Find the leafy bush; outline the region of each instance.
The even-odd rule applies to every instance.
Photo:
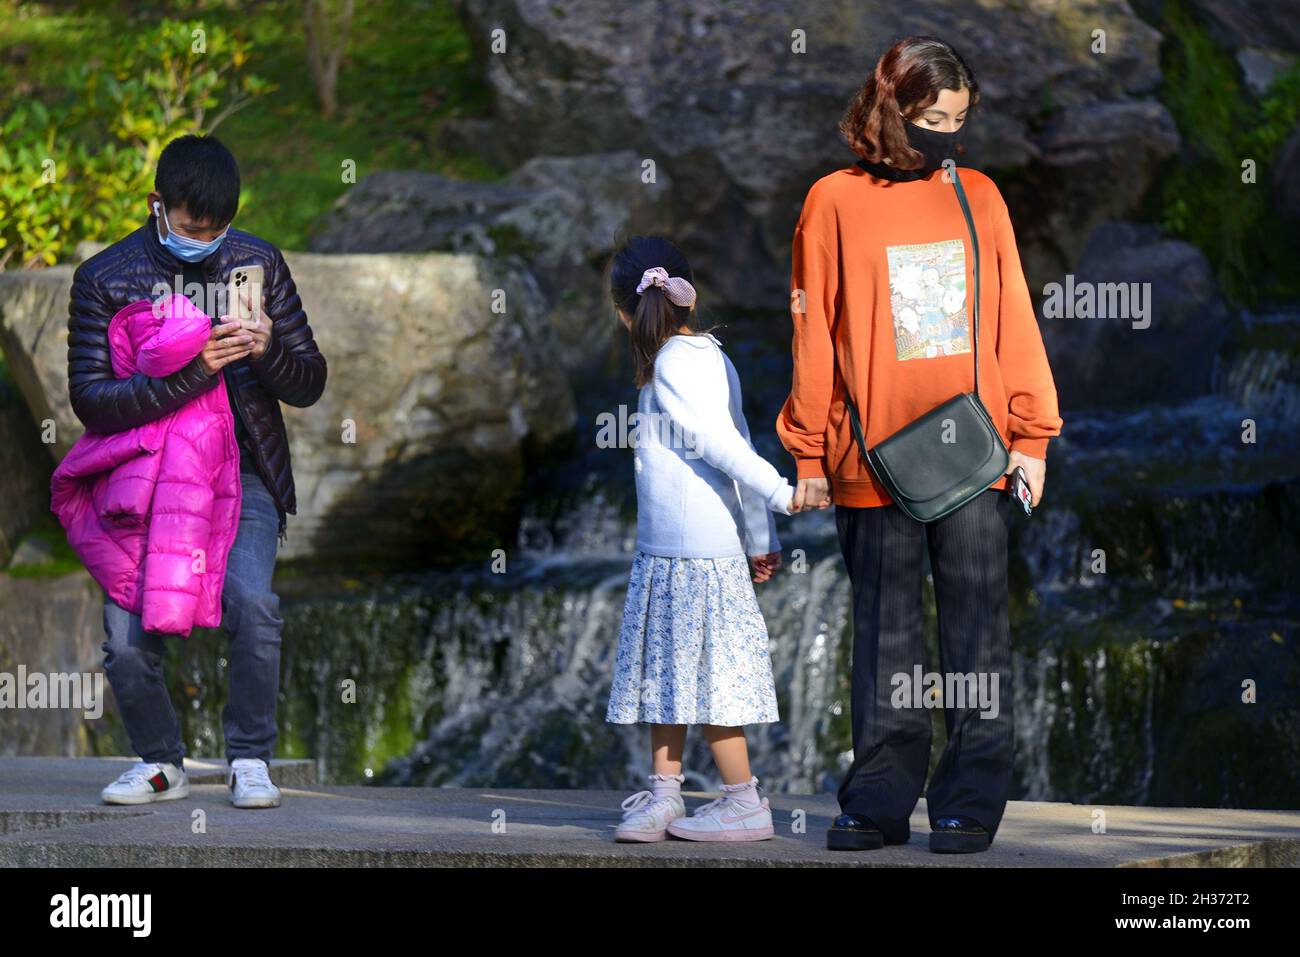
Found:
[[[1163,228],[1196,244],[1210,260],[1226,293],[1232,300],[1250,305],[1267,298],[1289,298],[1300,294],[1300,276],[1296,275],[1293,229],[1280,218],[1271,195],[1274,157],[1300,117],[1300,65],[1279,76],[1262,97],[1256,99],[1243,92],[1236,61],[1218,47],[1181,0],[1164,4],[1161,29],[1169,38],[1163,59],[1164,87],[1161,96],[1173,115],[1183,138],[1183,155],[1163,185]],[[1242,163],[1248,159],[1256,161],[1256,183],[1242,183]]]
[[[114,53],[111,62],[82,64],[68,69],[60,101],[48,104],[36,97],[0,103],[6,118],[0,130],[0,268],[11,264],[26,267],[50,265],[70,255],[77,240],[114,240],[135,226],[140,201],[152,187],[153,172],[163,147],[174,137],[188,133],[211,133],[226,117],[274,88],[245,69],[251,56],[248,44],[221,28],[200,23],[166,20]]]

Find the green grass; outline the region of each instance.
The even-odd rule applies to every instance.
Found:
[[[327,120],[319,109],[305,59],[300,3],[294,0],[239,4],[207,0],[185,2],[24,4],[0,0],[0,87],[55,100],[66,65],[94,57],[111,57],[116,38],[156,24],[163,16],[197,18],[242,35],[252,43],[253,55],[245,69],[276,85],[276,90],[228,117],[214,132],[234,151],[240,163],[244,191],[235,225],[289,249],[305,249],[313,225],[351,185],[342,181],[343,162],[355,162],[357,180],[382,169],[426,170],[462,178],[493,178],[503,173],[471,155],[451,155],[435,145],[442,125],[450,118],[485,114],[489,102],[468,35],[448,0],[379,0],[357,4],[347,58],[339,75],[337,116]]]
[[[487,104],[467,36],[446,2],[390,2],[358,5],[350,61],[341,73],[338,87],[339,111],[332,121],[321,116],[306,68],[297,3],[267,4],[279,10],[265,40],[255,43],[264,52],[249,67],[278,87],[275,92],[232,116],[217,132],[239,156],[246,184],[239,226],[287,248],[305,248],[312,223],[350,187],[342,179],[344,161],[355,162],[356,180],[382,169],[429,170],[468,179],[495,174],[471,157],[447,155],[436,147],[436,136],[446,118],[484,112]]]

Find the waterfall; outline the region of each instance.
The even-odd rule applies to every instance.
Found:
[[[1300,565],[1300,425],[1296,363],[1274,320],[1223,364],[1221,391],[1176,405],[1068,414],[1065,434],[1052,445],[1044,505],[1012,531],[1011,591],[1016,749],[1014,797],[1046,801],[1300,807],[1300,610],[1291,581]],[[648,730],[603,721],[635,533],[635,501],[627,450],[598,450],[580,445],[573,459],[537,479],[504,574],[484,566],[398,575],[371,584],[322,578],[285,601],[280,755],[319,757],[325,780],[402,785],[633,789],[643,787],[649,760]],[[777,518],[786,566],[755,591],[767,622],[781,721],[746,729],[754,771],[770,792],[832,792],[852,756],[849,705],[851,638],[849,587],[829,511]],[[192,753],[217,752],[226,675],[208,636],[173,650],[172,685]],[[750,406],[778,408],[789,374],[766,353],[732,346]],[[684,758],[689,787],[714,788],[720,784],[701,735],[691,733]],[[927,584],[924,613],[927,661],[937,669],[933,592]],[[774,462],[783,454],[772,436],[755,428],[758,450]],[[1256,443],[1241,442],[1247,417],[1259,424]],[[935,756],[945,740],[940,712],[934,712]],[[1243,702],[1253,682],[1256,704]]]

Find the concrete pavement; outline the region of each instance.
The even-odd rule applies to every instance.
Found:
[[[192,787],[189,798],[136,807],[110,807],[99,803],[99,790],[126,767],[126,758],[0,758],[0,866],[896,866],[921,867],[1300,866],[1300,811],[1083,806],[1057,803],[1011,802],[993,847],[983,855],[951,856],[930,854],[924,801],[913,814],[911,843],[862,853],[831,852],[824,848],[824,832],[837,810],[834,795],[770,795],[778,837],[764,842],[728,845],[671,841],[654,845],[618,845],[610,840],[627,792],[317,786],[312,762],[277,762],[271,773],[285,792],[282,808],[252,811],[232,808],[222,781],[224,762],[186,760]],[[716,795],[692,793],[687,796],[688,809]],[[1094,833],[1099,811],[1104,813],[1104,833]]]

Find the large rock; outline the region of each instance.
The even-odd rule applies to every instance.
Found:
[[[573,429],[573,402],[550,331],[538,305],[542,296],[528,274],[491,259],[455,254],[335,256],[289,253],[287,257],[330,374],[323,399],[309,409],[286,409],[300,512],[291,522],[283,557],[430,563],[485,556],[491,544],[510,544],[528,466]],[[66,379],[66,315],[71,266],[0,275],[0,339],[19,387],[36,420],[51,416],[58,424],[59,456],[82,430],[68,403]]]
[[[1244,3],[1239,0],[1192,0],[1192,5],[1216,41],[1231,48],[1260,47],[1300,52],[1300,0],[1272,0]]]
[[[0,569],[9,563],[24,532],[36,521],[49,511],[49,480],[53,465],[32,424],[31,418],[21,401],[5,381],[0,380],[0,504]]]
[[[1008,197],[1017,224],[1045,253],[1026,257],[1032,285],[1070,265],[1069,255],[1100,220],[1122,217],[1161,159],[1171,154],[1178,143],[1163,107],[1148,99],[1159,86],[1159,35],[1120,0],[1002,6],[940,0],[904,4],[847,0],[809,5],[792,0],[741,0],[725,3],[673,0],[612,5],[594,0],[461,0],[460,7],[477,41],[494,96],[497,122],[490,149],[512,152],[515,163],[535,154],[579,154],[630,149],[672,178],[673,232],[711,286],[711,303],[781,308],[785,301],[789,240],[804,194],[818,176],[856,160],[837,134],[836,123],[877,57],[894,39],[918,32],[952,38],[976,74],[986,98],[970,126],[969,164],[998,171],[1000,183],[1019,170],[1033,171]],[[1085,220],[1051,224],[1050,234],[1032,228],[1042,210],[1062,205],[1091,211]],[[506,52],[490,52],[492,30],[505,30]],[[1092,53],[1092,31],[1106,30],[1106,52]],[[807,53],[792,52],[792,32],[806,35]],[[1120,178],[1135,188],[1116,192]],[[1062,130],[1066,117],[1077,130]]]
[[[67,391],[67,320],[72,267],[57,268],[21,271],[0,271],[0,344],[11,379],[31,415],[31,431],[25,440],[28,446],[33,438],[52,439],[48,449],[57,462],[84,430],[72,410]],[[37,467],[48,472],[47,463],[41,462]]]
[[[502,183],[463,182],[424,172],[380,172],[365,178],[339,200],[310,245],[320,253],[446,250],[507,259],[532,273],[547,303],[547,318],[555,333],[563,363],[577,379],[607,356],[615,327],[603,277],[607,261],[621,239],[629,235],[659,233],[671,228],[666,200],[671,183],[665,173],[644,184],[639,156],[627,151],[574,157],[537,157],[524,164]]]
[[[16,682],[22,667],[27,675],[81,675],[99,671],[104,697],[97,702],[105,711],[112,706],[106,679],[102,676],[103,592],[85,571],[54,578],[16,578],[0,571],[0,674],[11,676],[4,680]],[[10,709],[0,707],[0,755],[49,755],[76,756],[94,752],[93,742],[107,725],[79,708]],[[95,687],[93,676],[87,684],[88,690]]]
[[[1041,324],[1062,408],[1130,406],[1146,402],[1182,401],[1210,392],[1218,354],[1232,330],[1233,316],[1221,295],[1209,263],[1195,245],[1163,237],[1156,227],[1116,222],[1095,229],[1073,274],[1076,303],[1086,283],[1102,297],[1106,284],[1141,284],[1149,312],[1145,319],[1136,317],[1132,308],[1125,315],[1091,316],[1043,316]],[[1061,276],[1063,290],[1069,288]]]
[[[1245,47],[1237,51],[1236,58],[1245,85],[1257,98],[1266,94],[1273,83],[1286,73],[1296,62],[1296,55],[1266,48]]]
[[[507,185],[454,180],[439,174],[411,171],[382,171],[362,178],[354,187],[342,195],[310,243],[312,251],[327,253],[375,252],[413,252],[456,249],[484,230],[484,225],[515,206],[533,199],[532,191]]]
[[[1155,179],[1160,161],[1177,151],[1180,141],[1173,119],[1163,105],[1151,100],[1092,104],[1051,115],[1036,139],[1042,161],[1024,176],[1003,184],[1002,191],[1011,209],[1023,268],[1032,288],[1064,265],[1077,263],[1093,230],[1112,220],[1121,219],[1137,207]],[[1086,184],[1086,188],[1058,188],[1055,184]],[[1097,192],[1092,187],[1105,182],[1105,191]]]

